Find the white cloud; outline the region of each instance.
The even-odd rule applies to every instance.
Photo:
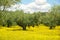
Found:
[[[47,2],[47,0],[35,0],[35,3],[38,4],[43,4]]]
[[[48,0],[35,0],[35,1],[28,4],[20,4],[12,5],[11,9],[10,7],[9,10],[10,12],[11,10],[14,11],[18,10],[22,10],[27,13],[30,12],[31,13],[40,11],[41,12],[48,12],[51,7],[51,5],[46,1]]]
[[[11,11],[15,11],[21,8],[19,7],[22,5],[18,4],[14,4],[16,5],[11,5],[11,7],[6,9],[6,10]]]

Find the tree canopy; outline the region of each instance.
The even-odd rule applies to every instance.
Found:
[[[11,6],[12,5],[17,3],[21,1],[22,0],[0,0],[0,7],[3,7],[3,10],[7,9],[6,8]]]

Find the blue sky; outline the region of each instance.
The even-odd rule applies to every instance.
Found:
[[[40,12],[38,11],[43,12],[48,12],[51,8],[51,7],[55,5],[53,4],[59,4],[60,6],[60,0],[21,0],[21,3],[19,3],[15,5],[12,6],[14,7],[12,7],[8,10],[13,10],[14,11],[18,10],[22,10],[27,13],[30,12],[31,13],[36,12]]]
[[[24,4],[27,4],[33,2],[33,0],[22,0],[20,1]]]
[[[48,12],[51,8],[53,6],[55,5],[53,4],[57,5],[55,4],[60,5],[60,0],[21,0],[22,5],[21,3],[21,9],[25,11],[23,12],[31,12],[31,13],[40,11],[41,12]]]
[[[48,2],[49,3],[53,5],[56,4],[60,4],[60,0],[47,0]],[[22,4],[27,4],[33,2],[35,0],[21,0]],[[55,2],[55,3],[54,4],[54,2]]]

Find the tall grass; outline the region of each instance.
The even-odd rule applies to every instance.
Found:
[[[28,26],[26,31],[23,31],[21,27],[16,26],[15,25],[13,29],[13,27],[11,28],[4,27],[0,29],[0,40],[60,40],[60,33],[59,29],[60,31],[60,26],[59,26],[52,30],[49,30],[49,28],[43,25],[38,26],[40,27],[35,26],[34,28],[32,27],[28,28]]]

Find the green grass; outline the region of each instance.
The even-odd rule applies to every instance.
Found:
[[[48,29],[50,28],[43,26],[45,25],[41,25],[38,27],[31,28],[33,27],[27,28],[27,30],[26,31],[20,30],[23,29],[17,26],[14,26],[14,28],[10,28],[4,27],[0,29],[0,40],[60,40],[60,26],[55,28],[56,29],[50,30]]]

